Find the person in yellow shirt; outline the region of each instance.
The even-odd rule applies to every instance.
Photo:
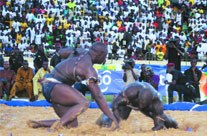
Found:
[[[49,14],[49,15],[46,19],[47,25],[48,25],[52,23],[53,23],[54,19],[55,18],[51,16],[51,14]]]
[[[64,22],[64,29],[68,29],[71,25],[69,21],[68,20],[65,24]]]
[[[19,44],[21,42],[22,38],[22,33],[20,32],[18,32],[16,36],[16,43]]]
[[[160,47],[158,52],[156,52],[156,57],[158,61],[162,61],[164,58],[164,54],[162,50],[162,47]]]
[[[53,70],[53,67],[48,65],[48,60],[44,60],[42,66],[43,67],[39,69],[33,78],[33,91],[35,99],[36,100],[38,100],[45,99],[42,93],[42,87],[40,83],[39,82],[43,77],[43,76]]]
[[[195,0],[189,0],[189,4],[190,2],[193,6],[195,4]]]
[[[120,20],[116,21],[116,23],[118,28],[121,27],[122,23],[122,22],[123,21]]]
[[[74,11],[74,10],[76,6],[76,2],[75,4],[74,0],[70,0],[68,3],[68,7],[69,9]]]
[[[161,44],[158,40],[157,43],[155,47],[156,49],[156,53],[158,53],[160,48],[161,48],[162,45]]]
[[[15,97],[16,97],[16,93],[24,91],[26,91],[29,97],[30,101],[33,101],[33,93],[32,80],[34,73],[33,75],[33,70],[32,68],[28,66],[28,61],[26,60],[23,61],[23,66],[18,69],[16,77],[16,80],[10,92],[9,100],[10,100]]]
[[[20,23],[21,25],[21,31],[27,30],[26,29],[28,26],[27,22],[25,20]]]

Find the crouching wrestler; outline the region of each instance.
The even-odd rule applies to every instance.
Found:
[[[98,75],[96,71],[93,67],[93,64],[100,64],[104,63],[107,55],[107,46],[102,43],[98,42],[93,44],[89,51],[85,51],[77,53],[73,57],[69,57],[63,61],[57,64],[53,70],[48,74],[47,73],[41,81],[40,81],[42,85],[43,89],[43,94],[47,101],[51,103],[56,113],[61,119],[47,120],[43,120],[39,121],[31,120],[26,123],[33,128],[45,127],[49,127],[53,130],[58,130],[64,127],[65,128],[78,127],[78,116],[88,109],[89,105],[88,101],[78,90],[73,87],[74,83],[79,82],[85,80],[87,81],[87,86],[93,95],[95,99],[103,113],[107,115],[115,124],[115,129],[119,127],[118,121],[110,110],[102,94],[98,84]]]
[[[138,110],[140,111],[147,116],[153,119],[154,123],[154,127],[151,129],[154,131],[162,129],[165,127],[168,128],[178,128],[178,126],[177,122],[173,119],[164,114],[162,102],[160,100],[156,90],[148,83],[144,82],[134,82],[136,83],[129,84],[115,99],[112,104],[112,110],[114,114],[118,121],[119,122],[122,120],[126,120],[129,116],[131,111],[134,110]]]

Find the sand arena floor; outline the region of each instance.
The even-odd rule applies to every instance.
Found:
[[[81,115],[79,117],[79,127],[71,129],[63,129],[58,132],[52,132],[48,130],[50,129],[44,128],[35,129],[29,128],[26,123],[28,119],[34,120],[51,119],[58,118],[51,107],[11,107],[3,105],[0,105],[0,136],[59,136],[79,136],[83,135],[106,136],[129,136],[133,135],[140,136],[205,136],[207,133],[206,125],[207,127],[207,112],[200,112],[178,111],[165,111],[166,114],[176,119],[179,125],[179,129],[166,129],[155,132],[150,130],[153,126],[152,120],[139,112],[133,111],[127,121],[122,121],[119,129],[115,131],[111,131],[110,129],[104,128],[99,128],[95,123],[96,119],[100,116],[101,112],[99,109],[89,109]]]

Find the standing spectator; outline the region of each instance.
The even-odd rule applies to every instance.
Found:
[[[18,69],[17,73],[16,80],[10,92],[9,100],[10,100],[15,97],[16,97],[17,94],[16,93],[24,91],[26,91],[29,97],[30,101],[34,100],[33,99],[33,90],[32,83],[33,73],[33,69],[28,66],[28,61],[26,60],[23,61],[23,66]]]
[[[60,62],[61,62],[61,58],[58,52],[60,50],[60,46],[56,46],[56,48],[55,46],[56,50],[53,55],[50,61],[50,65],[54,67]]]
[[[34,63],[35,73],[42,67],[43,60],[46,60],[47,58],[47,57],[44,51],[43,45],[40,45],[36,48],[38,48],[35,54],[33,62]]]
[[[6,100],[9,95],[10,90],[15,81],[15,72],[12,70],[10,70],[9,61],[5,61],[3,65],[4,67],[4,69],[0,70],[0,98],[4,97],[5,96],[7,97],[5,98]]]
[[[191,94],[192,96],[189,97],[184,95],[184,102],[186,98],[186,101],[190,99],[191,98],[193,98],[194,102],[200,102],[200,95],[199,82],[202,75],[202,72],[198,69],[196,65],[197,65],[197,61],[196,59],[192,59],[191,62],[191,67],[189,69],[185,70],[184,74],[185,74],[188,79],[190,83],[191,84],[192,84],[195,89],[196,94],[195,95]]]
[[[175,40],[170,40],[167,44],[167,48],[166,57],[168,61],[168,63],[174,63],[175,65],[175,69],[179,71],[181,70],[181,58],[183,55],[183,53],[180,45],[180,41],[179,37],[176,37]]]
[[[125,60],[124,63],[125,63],[122,67],[122,68],[124,71],[123,79],[126,85],[127,85],[134,82],[139,79],[139,70],[134,68],[135,64],[134,60],[132,59],[128,59],[130,60]]]
[[[42,93],[42,88],[40,83],[39,82],[43,77],[45,74],[50,73],[53,68],[52,66],[48,66],[48,60],[43,60],[42,68],[39,69],[33,78],[33,91],[35,99],[35,100],[44,99],[44,97]]]

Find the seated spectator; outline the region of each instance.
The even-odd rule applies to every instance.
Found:
[[[188,80],[188,84],[187,84],[190,88],[189,84],[190,85],[192,84],[195,89],[195,94],[191,93],[193,94],[189,94],[189,97],[188,95],[184,95],[184,101],[189,101],[200,102],[200,91],[199,84],[200,84],[199,82],[201,78],[202,74],[202,72],[198,69],[196,65],[197,65],[197,61],[196,59],[192,59],[191,62],[191,67],[189,69],[185,70],[184,74],[185,74]]]
[[[6,101],[9,95],[10,90],[15,81],[15,72],[12,70],[10,70],[9,63],[9,61],[5,61],[3,65],[4,69],[2,70],[0,70],[0,98],[6,99]]]
[[[41,67],[34,76],[33,79],[33,91],[35,99],[35,100],[44,99],[45,99],[42,93],[42,87],[40,83],[39,82],[43,77],[45,74],[50,73],[50,72],[53,68],[52,66],[48,66],[48,60],[44,60],[42,65],[42,69]]]
[[[177,91],[179,96],[179,101],[182,101],[182,95],[186,96],[190,96],[195,95],[195,89],[190,85],[185,83],[188,83],[188,78],[183,74],[179,71],[175,69],[175,64],[173,63],[168,63],[167,66],[167,73],[173,74],[172,75],[172,82],[170,82],[166,80],[165,83],[168,84],[169,84],[168,91],[168,101],[169,103],[173,103],[173,91]],[[186,99],[185,101],[187,101]]]
[[[33,69],[28,66],[28,61],[26,60],[23,61],[23,66],[18,69],[17,73],[16,80],[10,92],[9,100],[10,100],[15,97],[18,97],[16,96],[18,92],[21,92],[26,91],[29,97],[30,101],[32,101],[34,97],[33,96],[33,90],[32,79],[34,74],[33,73]]]

